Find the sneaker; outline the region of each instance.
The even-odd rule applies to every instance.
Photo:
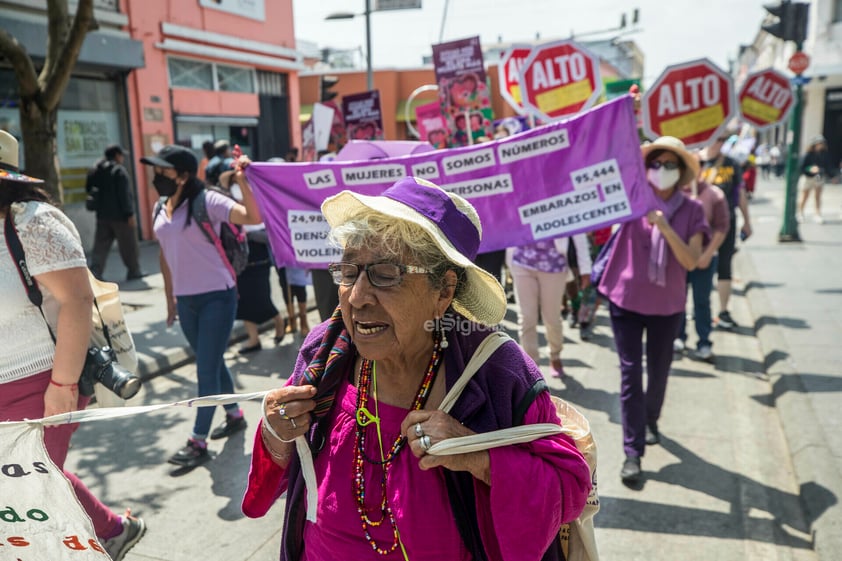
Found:
[[[213,430],[210,436],[210,439],[215,440],[225,438],[245,429],[248,426],[244,416],[235,417],[226,414],[225,420],[217,427]]]
[[[620,475],[621,479],[624,483],[635,483],[639,481],[642,474],[640,457],[627,455],[622,467]]]
[[[554,377],[560,378],[564,378],[565,375],[562,363],[560,359],[553,359],[551,362],[551,370]]]
[[[105,541],[103,545],[106,551],[113,561],[122,561],[127,553],[143,536],[146,530],[145,522],[139,518],[131,516],[129,510],[121,517],[123,529],[121,533],[116,536]]]
[[[660,434],[656,423],[652,423],[646,425],[645,440],[646,445],[654,445],[659,444],[660,440]]]
[[[674,341],[673,345],[673,349],[675,353],[682,353],[684,352],[686,347],[685,343],[682,339],[678,338],[677,337]]]
[[[824,222],[824,221],[823,217],[819,214],[817,214],[814,219],[817,224],[823,224]]]
[[[195,440],[191,438],[184,447],[174,454],[168,461],[169,463],[181,466],[187,468],[194,468],[208,460],[210,458],[206,446],[200,444]]]
[[[738,326],[730,315],[729,311],[724,311],[719,314],[718,318],[717,327],[724,329],[732,329]]]
[[[127,275],[126,280],[129,281],[141,279],[148,275],[147,274],[147,273],[143,271],[137,271],[133,272],[129,272]]]
[[[697,360],[708,362],[712,362],[714,357],[711,345],[702,345],[695,351],[694,356]]]
[[[802,223],[804,222],[804,218],[803,214],[797,213],[799,214],[796,214],[795,218],[798,223]]]

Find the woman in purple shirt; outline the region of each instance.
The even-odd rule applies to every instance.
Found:
[[[621,407],[626,459],[621,470],[621,479],[631,485],[641,479],[641,459],[646,444],[655,444],[660,440],[657,425],[665,394],[667,379],[673,356],[673,341],[678,335],[685,308],[687,272],[695,268],[701,253],[702,242],[709,229],[701,203],[685,196],[680,186],[689,184],[698,174],[699,163],[678,138],[663,137],[641,148],[645,163],[648,183],[655,193],[656,206],[645,217],[623,224],[619,229],[598,289],[610,301],[610,313],[621,370]],[[647,385],[644,391],[642,376],[644,329],[646,333]]]
[[[155,156],[141,158],[141,162],[154,166],[153,185],[161,198],[153,217],[153,228],[160,245],[160,262],[167,301],[167,326],[172,325],[177,315],[183,332],[195,354],[199,396],[234,392],[232,376],[223,359],[232,328],[237,306],[236,277],[216,246],[207,239],[193,213],[198,198],[203,198],[208,217],[215,232],[219,232],[221,223],[256,224],[261,222],[260,214],[243,172],[249,161],[245,155],[239,159],[235,180],[240,185],[243,196],[242,205],[217,192],[205,190],[205,185],[197,176],[198,162],[191,150],[175,145],[167,145]],[[237,404],[227,404],[225,421],[211,433],[210,429],[215,407],[197,407],[195,424],[187,444],[170,458],[169,462],[185,468],[192,468],[209,459],[206,441],[209,434],[211,439],[224,438],[247,427],[242,411]]]

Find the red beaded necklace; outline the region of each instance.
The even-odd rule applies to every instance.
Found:
[[[370,459],[365,453],[366,428],[370,423],[378,424],[377,430],[379,439],[379,419],[371,415],[367,408],[368,398],[371,387],[374,369],[374,362],[364,358],[361,363],[356,407],[357,411],[357,421],[354,457],[354,493],[364,535],[373,550],[382,555],[387,555],[394,551],[400,543],[400,539],[395,518],[387,499],[387,482],[390,468],[394,459],[406,443],[406,437],[400,435],[392,445],[388,453],[378,461]],[[369,517],[365,503],[366,490],[364,476],[364,462],[382,466],[381,489],[380,520],[373,520]],[[414,398],[411,410],[417,410],[423,408],[427,400],[443,357],[440,339],[436,338],[431,358],[424,376]],[[393,531],[393,543],[386,549],[379,547],[369,532],[369,527],[378,527],[388,518]]]

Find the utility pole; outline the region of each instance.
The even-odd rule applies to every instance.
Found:
[[[806,35],[809,4],[798,2],[793,3],[788,0],[783,0],[780,4],[763,6],[769,13],[778,17],[778,21],[762,26],[763,30],[785,41],[794,41],[797,50],[789,62],[789,67],[796,75],[796,85],[794,106],[790,121],[791,141],[788,147],[786,162],[786,191],[782,227],[778,238],[780,242],[801,242],[796,218],[798,169],[798,153],[800,146],[803,105],[803,91],[801,74],[806,68],[806,64],[796,66],[795,61],[808,60],[802,51]]]

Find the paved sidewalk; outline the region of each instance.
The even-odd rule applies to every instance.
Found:
[[[811,200],[803,223],[799,226],[802,243],[778,243],[777,238],[782,222],[784,187],[782,180],[761,181],[751,206],[755,235],[737,256],[736,264],[743,278],[748,279],[745,290],[763,357],[763,367],[770,377],[773,394],[757,398],[778,411],[787,440],[800,489],[800,496],[808,517],[813,520],[816,549],[821,559],[839,559],[842,551],[842,449],[842,416],[839,409],[842,392],[842,317],[842,185],[828,184],[823,193],[824,224],[816,223]]]

